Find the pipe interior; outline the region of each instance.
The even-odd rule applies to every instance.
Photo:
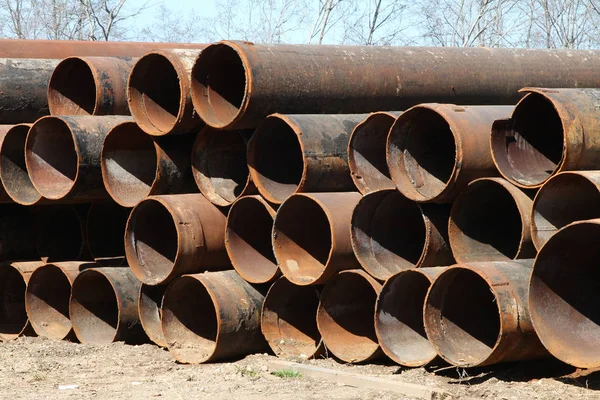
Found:
[[[86,62],[78,58],[67,58],[57,65],[51,77],[48,88],[48,101],[52,115],[93,115],[95,109],[96,99],[96,87],[93,72]]]
[[[17,337],[23,331],[27,325],[28,319],[26,311],[25,300],[26,283],[20,273],[14,267],[7,267],[2,269],[0,276],[0,337],[4,340]]]
[[[25,161],[25,144],[29,127],[25,125],[16,125],[8,131],[2,143],[0,150],[0,176],[3,185],[8,194],[16,201],[22,204],[29,205],[33,204],[39,200],[41,195],[33,185],[29,176]]]
[[[79,260],[84,255],[86,247],[84,240],[83,223],[75,206],[67,205],[50,205],[36,208],[33,213],[34,244],[42,260],[46,262],[67,261]]]
[[[161,305],[163,296],[166,289],[166,285],[153,286],[142,284],[140,289],[139,306],[139,314],[141,322],[145,332],[152,341],[161,346],[166,346],[161,324],[161,314],[162,316]]]
[[[124,242],[123,238],[129,213],[129,210],[109,201],[108,203],[97,203],[92,205],[87,215],[86,224],[86,237],[90,252],[94,259],[100,261],[104,260],[114,266],[121,263],[125,255]]]

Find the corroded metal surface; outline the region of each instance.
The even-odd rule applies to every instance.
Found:
[[[162,327],[169,351],[181,363],[205,363],[253,353],[264,350],[267,346],[260,330],[260,314],[264,296],[252,286],[246,282],[234,271],[224,271],[182,276],[171,283],[165,293],[162,306]]]
[[[275,217],[273,229],[273,248],[279,266],[284,276],[293,283],[299,285],[308,285],[323,284],[337,272],[341,270],[356,268],[360,266],[353,252],[351,241],[350,229],[352,213],[361,196],[358,192],[347,192],[343,193],[326,193],[296,194],[287,199],[279,208]]]
[[[394,188],[372,192],[362,197],[352,213],[351,232],[352,246],[357,259],[365,270],[378,280],[386,280],[399,271],[416,267],[428,267],[450,265],[454,263],[448,240],[448,223],[450,206],[445,204],[419,204],[406,198]]]
[[[157,345],[163,347],[167,347],[167,343],[164,336],[161,323],[162,311],[161,307],[163,296],[168,285],[161,285],[153,286],[142,284],[140,288],[138,303],[138,310],[140,321],[145,332],[149,339]]]
[[[491,127],[495,120],[508,117],[513,110],[514,106],[459,106],[452,104],[431,103],[418,105],[404,112],[396,121],[390,131],[387,144],[387,161],[391,177],[399,191],[412,200],[422,202],[451,203],[462,190],[472,181],[479,178],[499,176],[490,153],[489,142]]]
[[[0,172],[3,165],[5,157],[2,156],[1,149],[6,146],[4,144],[8,135],[11,130],[14,131],[14,125],[0,125]],[[0,188],[0,203],[11,203],[14,201],[8,193],[5,187],[2,185]],[[23,148],[21,148],[21,153],[23,153]],[[10,169],[10,166],[7,167]]]
[[[124,263],[125,259],[125,253],[123,237],[130,210],[111,202],[104,203],[95,203],[91,205],[87,213],[85,227],[85,240],[91,256],[98,265],[105,266],[118,266]]]
[[[424,311],[425,330],[429,339],[439,355],[451,365],[466,367],[482,366],[505,362],[549,357],[534,330],[529,310],[528,299],[529,276],[532,270],[533,259],[525,260],[459,264],[448,268],[435,279],[427,295]]]

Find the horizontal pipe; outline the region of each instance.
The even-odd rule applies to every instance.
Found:
[[[162,311],[161,307],[164,294],[168,285],[164,285],[152,286],[141,283],[138,301],[138,311],[141,325],[149,339],[158,346],[166,348],[168,346],[164,336],[161,323]]]
[[[296,194],[287,199],[279,208],[275,217],[272,236],[274,253],[282,273],[288,280],[297,285],[314,285],[323,284],[338,271],[360,267],[352,249],[350,231],[352,212],[362,196],[357,192],[328,193]]]
[[[1,149],[5,147],[4,143],[7,142],[6,147],[7,147],[11,144],[6,141],[6,139],[11,131],[15,131],[15,125],[0,125],[0,169],[4,163],[4,157],[2,156]],[[12,203],[13,201],[12,197],[8,193],[7,189],[6,189],[3,184],[0,188],[0,203]],[[10,170],[11,166],[7,164],[7,168]],[[21,148],[21,152],[23,152],[23,148]],[[1,178],[1,172],[0,175]]]
[[[34,219],[30,208],[15,204],[4,204],[0,206],[0,262],[7,261],[40,261],[40,256],[36,248],[35,244]]]
[[[535,257],[536,251],[531,238],[531,224],[532,200],[525,192],[501,178],[482,178],[472,182],[457,198],[452,206],[448,228],[450,246],[457,262],[507,261],[513,259],[523,259]]]
[[[423,312],[427,293],[434,279],[446,269],[442,267],[431,267],[429,268],[412,269],[401,271],[389,278],[384,284],[378,296],[375,309],[375,331],[381,348],[386,355],[395,362],[405,367],[421,367],[432,363],[438,359],[436,351],[427,338],[424,327]]]
[[[376,279],[383,281],[400,271],[416,267],[429,267],[455,264],[448,240],[447,229],[450,210],[450,206],[443,204],[419,204],[406,198],[394,188],[369,193],[361,198],[352,213],[351,232],[352,246],[357,259],[365,270]]]
[[[166,284],[180,275],[210,270],[229,269],[231,265],[226,253],[224,241],[226,218],[223,211],[212,204],[201,194],[151,196],[143,200],[132,210],[127,223],[125,235],[125,248],[128,264],[139,280],[143,283],[150,285]]]
[[[273,114],[266,118],[256,130],[248,145],[248,162],[251,178],[262,196],[271,203],[279,204],[294,193],[311,192],[341,192],[356,190],[350,175],[348,163],[348,145],[351,133],[355,126],[365,118],[365,114],[347,115],[291,115]]]
[[[404,112],[396,121],[390,131],[387,144],[387,160],[392,180],[399,191],[412,200],[420,202],[451,203],[456,197],[470,182],[478,178],[499,176],[490,153],[489,139],[491,127],[495,120],[508,117],[513,110],[514,106],[457,106],[453,104],[443,104],[431,103],[418,105]]]
[[[439,355],[450,364],[459,367],[470,367],[490,365],[505,362],[544,358],[549,356],[533,329],[527,298],[529,279],[534,259],[524,260],[459,264],[448,268],[435,279],[428,292],[424,309],[424,320],[427,336]]]
[[[162,327],[169,351],[177,361],[184,363],[206,363],[264,351],[266,344],[260,330],[260,311],[264,298],[262,294],[238,275],[235,271],[223,271],[200,274],[186,275],[178,278],[169,285],[164,295],[162,307]]]
[[[597,71],[600,66],[600,55],[598,51],[530,49],[423,47],[292,45],[282,44],[259,44],[237,41],[222,41],[209,45],[199,56],[192,71],[192,91],[195,108],[208,125],[223,129],[255,127],[266,116],[275,112],[304,114],[317,113],[361,113],[385,110],[404,110],[417,104],[429,102],[472,104],[516,104],[521,95],[517,91],[525,86],[550,87],[598,87],[600,83]]]
[[[94,261],[101,266],[120,266],[125,262],[124,235],[126,225],[130,210],[111,202],[104,203],[95,203],[90,206],[86,216],[85,225],[85,241],[90,254]]]
[[[195,49],[168,49],[148,52],[135,63],[127,85],[127,96],[131,113],[135,120],[142,130],[151,135],[158,136],[196,132],[205,124],[194,110],[191,97],[190,76],[192,67],[195,59],[200,52],[201,48]]]

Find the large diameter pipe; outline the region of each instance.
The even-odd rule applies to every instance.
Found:
[[[560,171],[579,170],[593,170],[598,168],[598,159],[600,155],[600,142],[597,133],[600,128],[600,112],[597,108],[600,89],[555,89],[525,88],[520,91],[526,95],[517,105],[511,117],[507,119],[499,120],[494,124],[491,137],[491,149],[495,164],[502,175],[513,184],[525,188],[538,188],[552,176]]]
[[[309,192],[340,192],[356,190],[350,175],[348,163],[348,145],[351,133],[355,126],[365,118],[365,114],[347,115],[291,115],[273,114],[266,118],[257,129],[249,143],[248,152],[248,161],[251,177],[263,197],[272,203],[279,204],[294,193]]]
[[[502,178],[482,178],[472,182],[456,199],[451,210],[448,229],[450,245],[457,263],[487,261],[507,261],[513,259],[523,259],[535,257],[536,251],[531,238],[531,223],[532,201],[528,195]]]
[[[90,254],[96,263],[102,266],[118,266],[124,263],[125,257],[124,241],[123,239],[127,221],[130,213],[130,210],[111,202],[92,204],[88,210],[85,222],[85,241]]]
[[[325,347],[317,326],[316,318],[321,288],[313,286],[300,286],[292,284],[286,277],[281,277],[273,283],[264,299],[261,315],[261,330],[268,344],[276,355],[283,358],[307,359],[316,358],[326,354]]]
[[[192,151],[192,168],[194,179],[201,193],[214,204],[220,206],[229,206],[239,197],[257,193],[257,189],[250,178],[247,160],[247,144],[253,132],[252,130],[223,131],[208,127],[204,127],[197,136]]]
[[[149,339],[158,346],[166,348],[167,344],[163,332],[161,323],[162,313],[162,302],[165,291],[168,285],[164,285],[152,286],[141,283],[138,301],[138,310],[140,321],[145,332]]]
[[[179,135],[172,137],[155,138],[145,133],[134,121],[127,121],[117,125],[110,130],[104,141],[101,156],[101,168],[105,188],[113,200],[124,207],[133,207],[141,200],[151,195],[191,193],[197,192],[190,165],[190,150],[195,138],[195,134]]]
[[[379,346],[374,326],[374,312],[377,297],[381,290],[381,284],[364,271],[360,270],[349,270],[341,272],[335,276],[325,285],[321,294],[317,314],[317,325],[327,349],[342,361],[349,363],[363,363],[381,357],[383,354]]]
[[[492,125],[495,120],[508,117],[514,108],[513,106],[457,106],[453,104],[443,104],[431,103],[416,106],[408,110],[398,117],[390,131],[387,144],[387,161],[392,179],[399,191],[412,200],[420,202],[451,203],[456,197],[470,182],[478,178],[499,176],[490,153],[489,137]]]
[[[529,277],[532,270],[533,259],[512,261],[459,264],[449,268],[436,278],[430,288],[425,302],[424,315],[425,330],[429,339],[439,355],[451,365],[462,367],[470,367],[490,365],[505,362],[543,358],[548,356],[533,328],[527,300],[528,296]]]
[[[348,192],[344,193],[330,193],[296,194],[287,199],[279,208],[275,217],[273,228],[273,247],[276,259],[283,275],[294,284],[301,285],[312,285],[323,284],[338,271],[361,267],[352,250],[350,228],[351,224],[352,212],[362,196],[357,192]]]
[[[4,145],[4,143],[7,137],[9,132],[14,129],[14,125],[0,125],[0,150]],[[3,185],[0,188],[0,203],[12,203],[13,201],[11,197]],[[0,158],[0,172],[2,165],[2,158]],[[10,166],[7,167],[10,168]]]
[[[116,125],[132,119],[131,117],[119,116],[48,116],[40,119],[33,124],[27,136],[25,148],[25,157],[26,165],[31,181],[40,194],[47,199],[64,202],[81,203],[109,199],[102,180],[101,164],[100,160],[103,142],[109,131]]]
[[[385,280],[400,271],[416,267],[429,267],[455,264],[448,240],[448,225],[450,206],[443,204],[419,204],[406,198],[396,190],[389,189],[372,192],[362,197],[352,213],[351,232],[352,246],[357,259],[365,270],[378,280]]]
[[[225,244],[228,255],[236,271],[249,283],[261,284],[273,281],[281,274],[272,248],[272,233],[274,218],[277,211],[259,195],[241,197],[232,204],[227,217],[225,233]]]
[[[162,309],[162,327],[169,350],[176,360],[183,363],[207,363],[261,351],[267,347],[260,329],[260,312],[264,297],[260,292],[244,280],[234,271],[223,271],[199,274],[187,275],[178,278],[168,286],[163,298]]]
[[[20,261],[41,260],[35,245],[34,222],[32,214],[32,210],[27,207],[15,204],[4,204],[0,206],[0,261]]]
[[[48,83],[48,104],[51,115],[130,115],[126,93],[127,81],[134,64],[137,59],[129,57],[70,57],[63,60],[56,66]]]
[[[143,283],[150,285],[166,284],[178,276],[189,273],[230,268],[231,265],[226,253],[224,241],[226,218],[223,211],[212,204],[200,194],[151,196],[140,202],[132,211],[127,223],[125,235],[125,250],[128,264],[139,280]]]
[[[432,267],[428,268],[412,269],[401,271],[391,277],[385,282],[377,299],[375,310],[375,330],[381,348],[386,355],[395,362],[405,367],[421,367],[433,363],[438,360],[436,351],[426,336],[423,318],[423,311],[427,293],[434,279],[446,269],[442,267]]]
[[[33,233],[33,243],[39,257],[45,262],[74,261],[92,261],[85,238],[86,226],[86,217],[89,209],[88,205],[47,205],[37,207],[32,210],[33,221],[32,225]]]
[[[128,343],[143,343],[147,338],[139,321],[138,308],[138,296],[141,285],[128,267],[103,267],[86,269],[77,276],[72,285],[72,293],[69,305],[69,312],[75,334],[81,343],[94,344],[108,344],[118,341],[124,341]]]
[[[197,48],[192,50],[186,49],[154,50],[146,54],[137,61],[131,72],[128,83],[127,94],[131,114],[140,128],[150,135],[159,136],[197,132],[204,124],[194,109],[192,102],[190,76],[194,61],[201,49]]]

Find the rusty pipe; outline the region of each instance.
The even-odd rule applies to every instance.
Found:
[[[86,262],[62,262],[42,265],[34,270],[29,279],[25,295],[25,303],[27,315],[35,333],[39,336],[57,340],[74,340],[75,338],[69,314],[69,302],[73,281],[80,272],[88,268],[95,267],[97,264]]]
[[[131,57],[68,57],[60,62],[53,71],[48,84],[48,102],[49,110],[52,115],[130,115],[127,100],[126,91],[127,81],[136,59]]]
[[[390,131],[387,143],[387,161],[392,179],[399,191],[412,200],[420,202],[451,203],[456,197],[472,181],[479,178],[499,176],[489,150],[489,138],[492,125],[496,119],[508,117],[514,108],[513,106],[457,106],[453,104],[429,103],[413,107],[399,116]]]
[[[0,149],[3,147],[7,137],[8,137],[9,132],[14,131],[14,125],[0,125]],[[12,203],[13,201],[12,197],[8,193],[7,189],[6,189],[3,184],[0,188],[0,203]],[[0,152],[0,170],[2,171],[3,162],[4,158]],[[10,164],[6,167],[10,170]],[[1,171],[0,174],[0,178],[2,174]]]
[[[436,351],[427,338],[424,327],[423,312],[426,295],[434,279],[447,268],[441,267],[413,269],[401,271],[389,278],[384,284],[378,296],[375,308],[375,331],[381,348],[386,355],[395,362],[405,367],[421,367],[432,363],[438,359]]]
[[[443,204],[420,204],[408,199],[396,190],[389,189],[369,193],[361,198],[352,213],[351,231],[352,247],[359,262],[368,273],[377,279],[383,281],[400,271],[416,267],[429,267],[455,264],[449,244],[447,227],[451,206]]]
[[[451,365],[463,367],[485,366],[505,362],[549,357],[533,328],[527,300],[528,296],[529,276],[532,270],[533,258],[528,260],[485,262],[456,265],[448,268],[435,279],[428,292],[424,309],[424,323],[427,336],[439,355]]]
[[[31,181],[40,194],[47,199],[63,202],[82,203],[94,201],[105,200],[109,197],[103,185],[100,161],[103,142],[107,134],[115,125],[130,120],[130,117],[120,116],[48,116],[37,120],[32,126],[27,136],[25,147],[25,157],[26,165]]]
[[[172,137],[166,137],[154,138],[141,130],[135,122],[127,121],[114,126],[107,135],[103,144],[101,156],[101,168],[105,188],[114,201],[125,207],[133,207],[143,199],[151,195],[191,193],[197,192],[190,165],[190,149],[195,138],[195,134],[179,135]]]
[[[367,115],[362,114],[350,115],[291,115],[273,114],[266,118],[256,130],[248,146],[248,162],[251,178],[262,196],[271,203],[279,204],[294,193],[311,192],[340,192],[356,190],[350,175],[348,163],[348,144],[351,132]]]
[[[92,344],[108,344],[118,341],[123,341],[129,343],[143,343],[147,339],[140,323],[138,312],[138,296],[141,285],[128,267],[103,267],[99,268],[89,268],[79,273],[72,285],[72,293],[69,304],[69,311],[73,329],[77,338],[81,343]]]
[[[257,189],[251,180],[247,162],[247,144],[254,131],[249,130],[229,131],[221,131],[208,127],[204,127],[197,136],[192,149],[192,168],[194,179],[201,193],[214,204],[220,206],[229,206],[239,197],[257,193]]]
[[[127,220],[131,210],[122,207],[115,203],[109,202],[105,203],[95,203],[90,206],[85,219],[85,242],[91,256],[98,265],[103,266],[119,266],[125,262],[125,256],[124,241],[123,239]]]
[[[433,102],[469,104],[516,104],[520,96],[518,90],[526,86],[553,87],[598,87],[600,80],[596,72],[600,66],[600,53],[596,51],[529,49],[361,46],[342,46],[263,44],[235,41],[221,41],[207,47],[199,56],[192,71],[192,90],[195,108],[208,125],[225,129],[254,127],[266,116],[274,112],[287,113],[360,113],[384,110],[403,110],[420,103]]]
[[[382,285],[363,270],[345,270],[334,276],[324,287],[321,294],[317,312],[317,321],[318,329],[328,350],[341,360],[348,363],[361,363],[380,358],[383,354],[379,346],[374,327],[374,312],[377,297],[381,290]]]
[[[195,273],[207,270],[228,269],[231,265],[226,253],[224,241],[226,218],[223,211],[212,204],[201,194],[151,196],[143,200],[132,210],[127,223],[125,235],[125,251],[128,264],[139,280],[143,283],[150,285],[166,284],[178,276],[189,273]]]
[[[285,358],[308,359],[317,358],[326,354],[325,347],[317,326],[316,318],[321,289],[317,286],[297,286],[282,276],[273,283],[266,295],[262,306],[261,319],[261,330],[267,342],[276,356]]]
[[[162,329],[161,321],[162,315],[162,302],[165,291],[168,285],[162,285],[152,286],[141,283],[138,301],[138,310],[140,321],[145,332],[149,339],[158,346],[166,348],[167,344]]]
[[[159,136],[197,132],[204,124],[194,109],[191,97],[191,89],[190,74],[195,59],[202,48],[195,49],[170,49],[152,51],[146,54],[137,61],[131,72],[127,86],[127,96],[131,114],[142,130],[153,136]]]
[[[241,197],[233,203],[227,216],[225,232],[225,244],[228,255],[236,271],[247,281],[251,283],[260,284],[273,281],[281,274],[272,248],[272,235],[273,223],[276,212],[274,208],[259,195]]]
[[[525,192],[501,178],[482,178],[472,182],[457,198],[452,206],[448,228],[450,246],[457,263],[492,261],[502,261],[535,257],[536,251],[531,238],[531,222],[532,200]]]
[[[372,113],[363,121],[356,126],[351,134],[348,146],[348,162],[351,175],[354,183],[363,196],[369,192],[387,189],[394,189],[395,185],[390,176],[390,172],[386,160],[386,145],[389,132],[396,119],[403,112],[399,111],[393,111],[389,112],[376,112]]]
[[[0,207],[0,261],[20,261],[41,260],[34,244],[35,238],[33,227],[34,220],[32,214],[32,210],[27,207],[15,204],[2,204]]]
[[[176,279],[168,286],[163,298],[162,309],[162,328],[169,350],[176,360],[183,363],[207,363],[261,351],[267,348],[260,329],[260,312],[264,297],[260,292],[244,280],[233,270],[189,275],[185,275]]]
[[[360,266],[352,250],[350,229],[352,213],[361,196],[358,192],[343,192],[339,193],[326,193],[296,194],[290,197],[279,207],[274,220],[272,238],[274,253],[282,274],[295,285],[314,285],[323,284],[337,272],[341,270],[359,268]]]

